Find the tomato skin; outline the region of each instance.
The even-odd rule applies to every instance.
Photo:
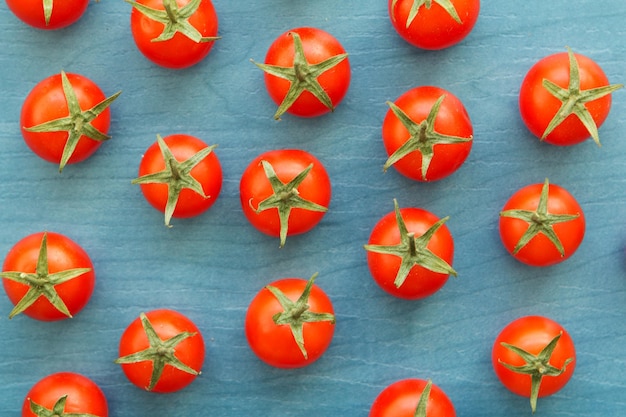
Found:
[[[223,181],[223,175],[220,162],[215,152],[211,151],[206,157],[191,170],[191,174],[202,186],[206,198],[190,189],[186,188],[181,191],[172,217],[181,218],[187,218],[197,216],[203,213],[213,205],[220,194]],[[184,134],[172,134],[163,139],[178,162],[183,162],[208,146],[205,142],[193,136]],[[161,153],[158,143],[154,142],[145,152],[140,162],[138,175],[141,176],[165,170],[165,162]],[[168,199],[168,185],[163,183],[142,183],[140,185],[143,195],[150,204],[159,211],[164,212]]]
[[[578,218],[570,221],[555,224],[553,227],[563,246],[564,252],[563,257],[555,246],[543,233],[539,233],[515,254],[513,254],[515,246],[529,226],[527,222],[514,218],[500,216],[499,225],[499,231],[502,242],[507,251],[519,261],[528,265],[542,267],[553,265],[562,262],[571,257],[581,244],[585,234],[586,221],[582,208],[572,195],[564,188],[555,184],[549,184],[548,212],[555,214],[579,214]],[[512,195],[504,205],[503,210],[520,209],[533,211],[537,209],[543,184],[532,184],[522,188]]]
[[[260,202],[273,194],[273,190],[261,164],[262,159],[269,162],[273,167],[279,179],[286,183],[290,181],[313,163],[313,167],[299,187],[297,187],[300,197],[326,207],[329,206],[332,192],[330,179],[324,166],[316,157],[306,151],[295,149],[286,149],[268,151],[261,154],[252,161],[243,172],[240,182],[240,199],[243,212],[246,217],[255,228],[268,235],[278,237],[280,233],[280,222],[277,209],[271,209],[262,211],[257,214],[251,205],[256,208]],[[289,217],[288,228],[288,235],[295,235],[308,232],[319,223],[326,213],[324,212],[293,208]]]
[[[450,275],[431,271],[419,265],[414,265],[403,284],[398,288],[394,283],[396,276],[401,264],[401,258],[397,256],[367,251],[367,260],[369,269],[374,280],[384,291],[399,298],[412,300],[425,298],[432,295],[445,285]],[[368,245],[395,245],[401,243],[400,233],[394,212],[390,212],[378,221],[372,230],[368,241]],[[420,208],[407,207],[399,209],[408,231],[418,236],[423,234],[440,219],[430,212]],[[451,266],[454,255],[454,240],[445,223],[433,236],[429,243],[426,247],[446,262]]]
[[[76,268],[90,268],[91,270],[75,278],[55,286],[56,291],[67,307],[70,313],[74,315],[81,311],[87,304],[93,292],[95,285],[95,274],[92,262],[86,251],[71,239],[62,234],[51,232],[45,232],[47,236],[48,268],[50,274],[61,271]],[[28,273],[35,273],[41,244],[44,232],[38,232],[25,237],[15,244],[9,251],[4,260],[3,271],[16,271]],[[56,321],[69,318],[58,310],[44,297],[40,296],[33,304],[26,309],[23,313],[31,318],[43,321]],[[3,278],[4,289],[11,302],[15,305],[22,299],[29,289],[28,285]]]
[[[558,376],[546,376],[542,378],[538,396],[543,397],[551,395],[562,389],[573,375],[576,363],[576,355],[574,343],[569,333],[558,323],[551,319],[540,316],[524,316],[513,321],[506,326],[496,338],[492,351],[492,365],[498,378],[506,388],[517,395],[529,397],[531,390],[531,375],[518,374],[504,367],[499,361],[515,366],[519,366],[525,363],[520,356],[500,344],[504,342],[521,348],[532,354],[536,355],[555,337],[562,332],[561,336],[551,357],[549,363],[558,368],[563,367],[567,359],[574,359],[567,366],[564,372]]]
[[[548,92],[542,85],[543,79],[549,80],[563,88],[567,88],[570,80],[570,68],[567,52],[550,55],[541,59],[530,68],[522,82],[519,94],[519,107],[522,120],[533,135],[541,138],[548,125],[561,106],[561,101]],[[542,140],[548,143],[559,146],[565,146],[577,144],[589,138],[590,134],[576,115],[571,114],[559,125]],[[580,86],[581,90],[586,90],[609,85],[609,80],[600,66],[591,59],[583,55],[574,53],[579,67]],[[609,113],[612,101],[611,95],[609,94],[585,104],[598,128],[605,121]]]
[[[327,32],[317,28],[309,27],[302,27],[289,30],[276,38],[267,51],[264,64],[288,67],[293,67],[295,53],[292,33],[296,33],[301,37],[305,55],[309,64],[317,64],[331,57],[347,53],[339,41]],[[349,88],[351,76],[351,71],[348,57],[337,65],[320,75],[317,79],[330,98],[335,107],[343,100]],[[301,117],[316,117],[332,111],[322,103],[310,91],[303,91],[297,100],[285,111],[290,114]],[[278,105],[283,101],[290,87],[290,81],[265,73],[264,78],[267,91],[273,101]]]
[[[54,0],[52,13],[48,24],[46,24],[43,5],[43,0],[6,0],[8,7],[20,20],[29,25],[38,29],[53,30],[64,28],[71,25],[79,20],[85,12],[89,4],[89,0]]]
[[[377,397],[373,403],[368,417],[414,417],[419,400],[422,393],[427,384],[426,380],[410,378],[397,381],[386,387]],[[428,398],[426,415],[429,417],[455,417],[456,413],[453,404],[444,391],[436,385],[432,384],[430,394]]]
[[[181,33],[176,33],[173,38],[166,41],[153,42],[163,31],[165,25],[149,18],[134,8],[131,13],[130,24],[133,38],[137,47],[144,56],[155,64],[171,69],[184,69],[197,64],[207,56],[214,45],[214,41],[204,42],[195,42]],[[187,20],[205,37],[216,37],[218,32],[218,16],[211,0],[202,0],[198,10]],[[139,3],[156,10],[165,10],[162,0],[135,0]],[[177,0],[177,3],[181,8],[190,2],[190,0]]]
[[[64,412],[69,413],[79,413],[92,414],[99,417],[108,417],[108,405],[105,395],[98,385],[90,379],[80,374],[69,372],[61,372],[50,374],[39,381],[30,389],[25,398],[22,409],[22,417],[37,417],[37,415],[30,410],[30,400],[50,410],[58,400],[64,396],[67,396]]]
[[[250,348],[262,361],[274,367],[287,369],[305,367],[318,360],[325,352],[331,344],[334,333],[335,325],[327,321],[317,322],[308,322],[303,324],[303,336],[308,357],[306,359],[300,350],[288,325],[276,325],[272,318],[276,314],[284,311],[278,300],[267,288],[263,288],[255,296],[249,305],[245,319],[245,332]],[[292,301],[296,301],[302,294],[307,284],[306,280],[299,278],[284,278],[268,284],[279,289]],[[335,313],[330,299],[321,288],[313,284],[308,302],[309,311],[321,313]]]
[[[205,357],[205,346],[203,338],[197,326],[188,318],[177,311],[166,309],[159,309],[145,313],[160,339],[167,339],[183,332],[195,333],[195,335],[184,340],[175,347],[175,356],[186,365],[200,373]],[[149,347],[149,342],[139,317],[131,322],[122,335],[119,344],[119,356],[121,357],[141,351]],[[197,376],[177,369],[167,363],[159,380],[151,391],[158,393],[169,393],[181,390],[193,382]],[[139,363],[121,364],[123,372],[130,381],[139,388],[144,389],[149,386],[153,367],[151,362],[144,361]]]
[[[420,123],[426,119],[436,101],[443,95],[445,96],[435,120],[434,129],[437,133],[456,137],[473,138],[473,127],[468,114],[462,102],[455,96],[442,88],[431,86],[420,86],[407,91],[394,102],[415,122]],[[434,154],[427,171],[426,180],[422,176],[422,153],[418,151],[411,152],[392,165],[403,175],[417,181],[434,181],[447,177],[457,170],[465,161],[470,153],[474,141],[451,144],[438,144],[434,146]],[[383,142],[388,155],[391,155],[410,138],[410,133],[394,113],[389,109],[383,121],[382,130]]]
[[[407,29],[406,25],[412,5],[415,0],[388,0],[388,11],[392,25],[398,34],[411,45],[425,50],[437,50],[450,47],[460,42],[467,37],[474,27],[479,15],[480,5],[480,0],[451,0],[462,23],[456,22],[450,14],[435,1],[429,9],[422,5],[415,18]]]
[[[68,133],[64,131],[58,132],[29,132],[23,128],[32,127],[49,121],[69,116],[67,100],[63,91],[61,74],[55,74],[39,82],[28,94],[22,106],[20,121],[23,139],[29,148],[37,155],[48,162],[59,163],[62,157],[64,148],[68,138]],[[67,73],[68,80],[70,81],[82,110],[88,110],[107,98],[95,82],[80,74]],[[75,149],[67,164],[81,162],[90,157],[103,143],[82,135]],[[99,131],[106,134],[110,126],[110,109],[107,108],[90,123]]]

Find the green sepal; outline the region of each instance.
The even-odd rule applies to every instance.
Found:
[[[30,411],[38,417],[104,417],[86,413],[68,413],[64,412],[67,399],[67,395],[64,395],[57,400],[52,409],[48,409],[36,403],[31,399],[29,399],[29,403]]]
[[[53,1],[55,0],[43,0],[43,9],[44,13],[45,25],[47,26],[49,25],[53,9]]]
[[[427,407],[430,394],[432,386],[432,381],[429,379],[422,392],[420,395],[414,417],[427,417]]]
[[[412,4],[410,12],[407,18],[406,25],[407,29],[411,24],[418,14],[420,8],[423,6],[427,9],[430,9],[434,2],[440,6],[445,9],[448,14],[459,24],[463,24],[451,0],[414,0]],[[398,0],[392,0],[392,9],[394,8]],[[395,20],[395,13],[394,18]]]

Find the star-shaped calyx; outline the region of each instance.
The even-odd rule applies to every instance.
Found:
[[[438,230],[450,217],[446,217],[434,223],[426,232],[419,236],[415,236],[414,232],[409,232],[402,217],[397,201],[394,198],[394,207],[396,220],[400,234],[400,243],[393,245],[374,245],[368,244],[363,247],[368,251],[397,256],[401,258],[401,264],[393,284],[398,288],[404,283],[411,269],[417,265],[434,272],[456,276],[457,272],[445,261],[431,251],[427,246],[434,235]]]
[[[167,145],[161,136],[157,134],[157,142],[161,152],[166,167],[161,171],[144,175],[131,181],[134,184],[142,184],[159,183],[168,185],[168,198],[164,212],[165,216],[165,225],[171,227],[170,222],[178,201],[180,194],[183,189],[190,189],[205,198],[209,198],[211,196],[206,196],[200,183],[190,174],[194,167],[210,154],[217,145],[208,146],[199,151],[187,160],[180,162],[176,159]]]
[[[500,344],[518,355],[524,360],[525,364],[520,366],[516,366],[505,363],[499,359],[498,362],[508,369],[516,373],[530,375],[531,379],[531,384],[530,403],[533,414],[536,409],[537,400],[541,383],[544,376],[559,376],[565,371],[568,364],[573,361],[573,358],[568,358],[561,368],[557,368],[549,363],[552,354],[562,334],[555,336],[536,356],[516,346],[503,342]]]
[[[194,375],[199,375],[199,372],[188,366],[175,356],[176,347],[185,340],[198,334],[194,332],[181,332],[170,338],[163,340],[159,336],[145,314],[141,312],[140,316],[141,324],[148,339],[149,347],[143,350],[119,358],[114,361],[117,364],[130,364],[148,361],[152,362],[153,368],[149,384],[145,389],[150,392],[157,384],[167,364],[184,372]]]
[[[10,313],[8,318],[12,318],[18,314],[23,312],[35,302],[39,297],[43,296],[59,311],[68,317],[73,316],[56,290],[55,286],[71,280],[91,271],[91,268],[74,268],[53,273],[49,273],[47,242],[47,233],[44,233],[42,238],[35,273],[29,273],[18,271],[10,271],[0,272],[0,277],[27,285],[29,288],[25,295],[16,304]]]
[[[307,61],[301,39],[299,34],[295,32],[289,32],[294,41],[295,51],[293,65],[290,67],[284,67],[260,63],[251,61],[265,72],[274,76],[288,80],[290,83],[290,88],[278,108],[274,115],[274,119],[279,120],[281,115],[285,113],[304,91],[308,91],[314,95],[319,101],[332,111],[334,108],[332,101],[327,93],[320,84],[318,80],[319,76],[337,65],[347,57],[347,53],[339,54],[331,57],[317,64],[311,64]]]
[[[64,395],[57,400],[52,409],[48,409],[36,403],[31,399],[29,399],[29,404],[31,412],[38,417],[103,417],[87,413],[65,413],[65,407],[67,400],[67,395]]]
[[[547,177],[543,185],[537,208],[535,211],[530,210],[518,209],[505,210],[500,213],[500,216],[519,219],[526,222],[530,225],[517,243],[513,251],[513,255],[517,253],[533,238],[540,233],[546,236],[557,249],[562,256],[564,256],[564,249],[560,240],[553,227],[556,224],[570,221],[578,218],[581,214],[554,214],[548,212],[549,182]]]
[[[425,7],[426,9],[430,9],[434,3],[438,4],[440,6],[446,10],[446,11],[457,23],[462,24],[462,22],[454,6],[450,0],[414,0],[409,14],[406,23],[407,29],[411,24],[418,14],[420,8]],[[398,0],[393,0],[392,5],[392,9],[394,8]]]
[[[158,37],[151,40],[153,42],[157,42],[166,41],[174,37],[176,33],[180,33],[196,43],[201,43],[214,41],[219,39],[219,37],[203,37],[199,30],[194,27],[189,21],[189,18],[194,15],[200,6],[202,0],[192,0],[180,9],[176,0],[163,0],[163,4],[164,10],[153,9],[137,2],[132,0],[124,0],[145,16],[164,25],[164,29]]]
[[[434,154],[434,145],[454,144],[471,141],[472,137],[462,137],[440,134],[434,130],[435,122],[445,95],[441,95],[433,105],[426,119],[419,123],[414,121],[400,108],[394,102],[387,102],[391,110],[409,132],[410,136],[408,140],[394,152],[388,158],[383,167],[385,171],[391,166],[410,153],[418,150],[422,156],[421,173],[422,178],[425,182],[427,179],[426,175]]]
[[[77,96],[65,72],[62,70],[61,75],[63,92],[65,96],[68,108],[69,115],[65,117],[48,121],[31,127],[23,127],[26,131],[39,133],[64,131],[68,133],[68,138],[64,147],[58,170],[61,172],[71,157],[80,139],[83,135],[91,139],[98,141],[106,141],[111,137],[95,128],[91,123],[98,116],[108,108],[111,104],[121,93],[120,91],[102,101],[91,108],[83,111],[80,106]]]
[[[325,321],[335,324],[335,316],[330,313],[323,313],[311,312],[309,309],[308,300],[315,280],[318,274],[316,272],[308,281],[302,294],[295,302],[290,299],[279,289],[271,285],[265,286],[275,297],[283,309],[283,311],[275,314],[272,319],[276,325],[288,325],[292,333],[293,337],[305,359],[308,358],[303,335],[303,327],[304,323],[322,322]]]
[[[623,87],[623,84],[615,84],[594,88],[587,90],[581,90],[579,71],[579,67],[575,55],[568,46],[569,70],[569,84],[567,88],[563,88],[548,79],[543,79],[542,84],[545,89],[562,103],[561,106],[548,125],[542,135],[541,140],[543,140],[568,117],[573,114],[581,121],[597,145],[601,146],[597,126],[585,104],[591,102],[607,95]]]
[[[280,229],[279,233],[280,241],[280,247],[284,246],[288,232],[288,223],[291,210],[295,208],[321,212],[326,212],[328,208],[301,197],[297,188],[305,179],[313,167],[312,163],[290,181],[286,183],[279,179],[273,167],[269,162],[262,160],[261,162],[266,176],[274,193],[260,202],[256,208],[252,206],[252,201],[249,202],[250,206],[257,214],[268,209],[277,209],[280,223]]]

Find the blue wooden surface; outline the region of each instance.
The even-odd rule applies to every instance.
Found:
[[[59,32],[46,32],[29,28],[0,6],[0,67],[2,99],[0,103],[0,199],[0,253],[4,255],[17,240],[35,231],[51,230],[67,234],[90,252],[97,272],[97,287],[87,308],[70,321],[41,323],[22,316],[7,320],[11,305],[5,296],[0,297],[0,416],[16,415],[29,388],[42,377],[55,371],[76,371],[93,378],[106,392],[112,416],[366,416],[371,402],[388,383],[407,377],[432,378],[454,401],[459,416],[495,417],[531,414],[527,399],[515,396],[500,385],[491,369],[490,350],[498,331],[510,321],[524,314],[544,314],[560,322],[570,331],[578,349],[578,364],[573,379],[559,394],[539,401],[538,416],[616,416],[626,407],[626,297],[625,262],[626,91],[615,92],[611,114],[601,129],[602,149],[590,141],[567,149],[539,143],[524,127],[517,113],[517,91],[527,69],[541,57],[569,47],[598,61],[612,82],[626,82],[625,1],[484,1],[476,29],[460,45],[438,52],[418,51],[397,37],[387,18],[387,1],[215,0],[222,38],[202,64],[179,73],[156,67],[137,52],[129,30],[130,5],[120,0],[106,0],[91,4],[81,22]],[[427,83],[448,89],[464,101],[475,127],[475,145],[465,165],[455,175],[434,184],[417,184],[381,167],[386,158],[379,131],[386,104],[410,88]],[[88,75],[108,94],[124,90],[112,107],[111,139],[86,163],[70,166],[59,176],[57,167],[34,156],[21,139],[18,120],[22,100],[38,81],[61,70]],[[403,206],[416,205],[450,218],[448,225],[456,241],[455,269],[460,273],[432,298],[417,302],[403,301],[384,294],[369,277],[363,247],[375,222],[392,209],[393,197]],[[243,168],[262,150],[294,146],[312,152],[325,163],[335,188],[330,210],[318,227],[306,235],[289,238],[285,247],[249,226],[239,207],[238,184]],[[248,348],[242,326],[247,305],[257,291],[272,280],[289,276],[308,277],[319,270],[318,283],[334,301],[337,315],[336,335],[326,355],[311,367],[293,371],[273,369],[260,362]],[[285,116],[280,123],[271,118],[276,107],[266,95],[261,72],[249,60],[262,60],[272,39],[288,29],[304,25],[317,26],[337,36],[349,53],[354,75],[347,97],[334,114],[311,120]],[[138,186],[131,185],[142,153],[156,136],[179,132],[197,135],[209,143],[217,143],[225,175],[222,195],[208,213],[192,220],[174,220],[171,230],[162,225],[162,215],[145,203]],[[142,311],[164,307],[177,309],[194,320],[203,332],[208,348],[203,375],[184,391],[165,396],[143,392],[130,384],[114,361],[122,329]],[[544,270],[516,263],[503,249],[497,231],[498,211],[515,189],[546,178],[567,188],[580,202],[587,216],[587,235],[577,253],[565,263]]]

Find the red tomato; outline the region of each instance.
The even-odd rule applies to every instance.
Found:
[[[85,415],[101,417],[108,417],[108,411],[107,399],[97,384],[90,379],[80,374],[69,372],[60,372],[46,376],[33,386],[27,394],[22,407],[22,417],[55,416],[80,416]]]
[[[245,333],[252,351],[265,363],[278,368],[295,368],[307,366],[320,358],[330,345],[334,334],[335,324],[333,305],[328,297],[314,282],[317,273],[309,281],[299,278],[285,278],[274,282],[263,288],[253,299],[249,305],[245,319]]]
[[[597,130],[608,116],[612,101],[610,93],[622,87],[621,84],[610,85],[607,77],[599,65],[586,56],[575,54],[569,48],[567,53],[558,53],[542,58],[527,73],[522,83],[519,95],[519,106],[522,119],[530,131],[541,140],[554,145],[574,145],[592,137],[599,146],[600,142]]]
[[[389,158],[384,166],[385,170],[392,165],[401,173],[407,177],[419,181],[432,181],[441,179],[455,172],[463,163],[471,152],[473,132],[472,124],[465,108],[458,98],[440,87],[423,86],[409,90],[393,103],[389,102],[390,107],[382,124],[382,137]]]
[[[280,106],[273,117],[278,120],[284,112],[301,117],[315,117],[332,111],[342,101],[348,90],[351,76],[350,66],[346,51],[336,38],[321,29],[306,27],[301,27],[285,32],[273,42],[267,52],[264,64],[255,64],[265,71],[265,84],[271,99]]]
[[[71,317],[83,309],[91,297],[95,284],[95,274],[93,265],[87,253],[76,243],[64,235],[51,232],[42,232],[29,235],[18,242],[10,249],[4,261],[2,274],[4,289],[15,307],[10,314],[10,319],[21,312],[32,318],[44,321],[55,321]]]
[[[143,155],[139,168],[139,177],[131,182],[140,185],[143,195],[151,205],[165,214],[165,224],[169,227],[171,217],[186,218],[200,215],[211,207],[217,199],[220,193],[222,185],[222,171],[220,162],[213,150],[217,145],[208,146],[198,138],[183,134],[175,134],[162,138],[157,135],[157,142],[153,143]]]
[[[129,2],[133,7],[130,24],[133,37],[136,44],[141,53],[151,61],[166,68],[177,69],[187,68],[198,63],[208,55],[218,37],[218,17],[211,0],[138,0]]]
[[[115,362],[121,365],[123,371],[129,380],[139,388],[158,393],[167,393],[181,390],[190,384],[199,374],[205,358],[205,347],[203,337],[195,324],[187,317],[176,311],[165,309],[159,309],[147,313],[143,313],[128,326],[122,335],[119,347],[119,357]]]
[[[448,218],[440,219],[433,214],[421,208],[400,208],[394,199],[395,211],[385,215],[374,227],[366,246],[368,266],[375,281],[385,291],[397,297],[407,299],[420,299],[432,295],[445,284],[450,274],[457,275],[452,266],[454,247],[454,241],[445,223]]]
[[[20,20],[29,25],[39,29],[46,29],[51,30],[64,28],[74,23],[80,19],[88,7],[89,0],[5,0],[9,8]]]
[[[295,235],[307,232],[320,222],[327,210],[331,197],[331,184],[327,171],[320,161],[309,153],[302,150],[272,150],[264,153],[255,158],[244,171],[240,181],[240,198],[243,212],[252,225],[260,231],[269,235],[280,237],[280,247],[284,245],[287,235]]]
[[[504,386],[512,392],[521,396],[530,397],[532,410],[535,411],[537,398],[551,395],[562,389],[571,378],[575,368],[576,358],[575,346],[571,337],[565,329],[558,323],[545,317],[537,316],[526,316],[515,320],[506,326],[496,338],[492,352],[492,363],[497,376]]]
[[[436,50],[446,48],[461,42],[472,30],[479,16],[480,0],[389,0],[388,5],[389,14],[393,27],[404,40],[416,47],[429,50]]]
[[[384,389],[376,398],[370,410],[369,417],[455,417],[456,413],[453,404],[444,391],[430,381],[418,379],[404,379],[393,383]]]
[[[110,104],[119,96],[119,92],[107,98],[95,83],[82,75],[62,72],[43,80],[34,87],[24,101],[21,111],[21,127],[23,138],[30,149],[44,160],[59,164],[60,172],[67,163],[71,164],[83,161],[93,154],[105,140],[110,138],[107,134],[110,124]]]
[[[499,230],[502,241],[507,251],[520,261],[526,264],[534,266],[547,266],[562,262],[571,256],[577,249],[583,240],[585,232],[585,219],[584,214],[580,206],[573,196],[565,189],[555,184],[549,184],[548,179],[542,184],[534,184],[524,187],[516,192],[505,204],[500,214]]]

